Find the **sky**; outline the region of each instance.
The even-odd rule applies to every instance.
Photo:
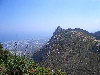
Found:
[[[19,36],[19,40],[21,35],[23,35],[24,36],[27,38],[30,38],[37,35],[37,36],[41,35],[42,36],[48,36],[52,34],[58,26],[60,26],[65,29],[70,28],[80,28],[88,31],[91,32],[99,31],[100,29],[100,0],[0,0],[0,35],[1,33],[0,40],[1,40],[13,37],[12,39],[17,37],[18,38]],[[28,37],[26,37],[26,36],[30,36]]]

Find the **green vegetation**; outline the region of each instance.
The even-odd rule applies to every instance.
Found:
[[[0,75],[65,75],[65,74],[63,71],[62,73],[60,69],[56,74],[53,70],[49,69],[51,68],[46,68],[40,67],[38,63],[36,63],[33,61],[26,58],[12,55],[9,51],[5,50],[4,51],[1,43],[0,45]]]
[[[40,63],[40,65],[46,68],[49,67],[52,69],[54,69],[54,71],[58,71],[60,68],[64,73],[65,71],[67,75],[100,75],[100,54],[99,50],[100,52],[99,45],[100,46],[99,44],[95,38],[91,34],[86,31],[78,29],[63,29],[59,27],[58,27],[51,38],[46,45],[44,45],[40,51],[36,52],[33,56],[34,60]],[[99,46],[97,46],[98,44]],[[97,52],[94,52],[95,51]]]

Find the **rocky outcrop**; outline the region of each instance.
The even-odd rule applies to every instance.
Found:
[[[75,74],[79,75],[83,74],[84,75],[99,75],[100,73],[100,54],[92,52],[91,49],[92,51],[92,46],[94,46],[96,44],[95,37],[94,37],[88,33],[88,32],[81,29],[62,29],[60,26],[58,27],[57,28],[53,34],[53,35],[46,45],[39,51],[37,52],[33,55],[33,59],[41,64],[41,66],[48,67],[49,67],[55,70],[56,71],[60,69],[63,71],[65,71],[67,75],[77,75]]]

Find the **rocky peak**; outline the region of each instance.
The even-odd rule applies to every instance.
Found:
[[[59,25],[56,30],[61,31],[62,29]]]
[[[61,32],[62,30],[62,29],[59,25],[53,34],[54,35],[55,35]]]
[[[76,51],[79,51],[81,48],[81,50],[86,48],[87,45],[93,42],[94,38],[86,33],[84,33],[78,30],[78,31],[75,29],[69,29],[71,30],[67,29],[65,29],[67,30],[63,29],[59,26],[58,26],[53,35],[46,45],[41,48],[40,51],[36,52],[33,56],[33,57],[35,61],[39,61],[39,62],[43,60],[48,57],[48,56],[51,52],[55,52],[56,50],[56,53],[59,53],[59,50],[62,51],[60,50],[65,51],[68,49]],[[89,43],[84,43],[87,42]]]

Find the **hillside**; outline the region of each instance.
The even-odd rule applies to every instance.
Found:
[[[35,62],[24,57],[17,56],[13,55],[8,51],[7,50],[3,50],[2,44],[0,44],[0,75],[65,75],[65,74],[63,71],[62,73],[60,69],[56,74],[52,69],[48,68],[40,67],[38,63],[35,63]]]
[[[98,42],[94,40],[96,40],[94,36],[93,36],[88,32],[84,30],[80,29],[63,29],[59,26],[58,26],[54,33],[53,34],[53,35],[46,45],[42,47],[40,51],[36,52],[33,56],[34,61],[38,62],[42,65],[40,66],[49,67],[55,70],[56,72],[59,68],[60,69],[65,72],[66,72],[67,75],[77,75],[75,74],[79,75],[83,74],[84,75],[100,75],[100,54],[96,52],[95,53],[93,49],[95,48],[95,47],[97,43]]]

